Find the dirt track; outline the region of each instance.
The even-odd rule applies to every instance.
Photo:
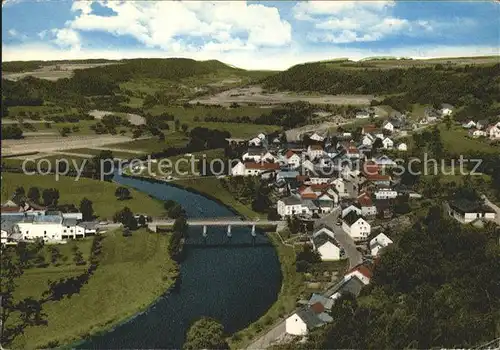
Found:
[[[135,114],[127,113],[126,116],[130,123],[134,125],[140,125],[145,124],[145,118],[139,115]],[[87,113],[97,119],[101,119],[105,116],[114,114],[114,112],[109,111],[93,110]]]
[[[87,148],[98,147],[110,144],[128,142],[132,140],[130,137],[114,135],[90,135],[86,136],[71,136],[63,138],[61,137],[45,137],[27,138],[20,140],[2,140],[2,154],[5,155],[24,154],[32,152],[41,152],[48,153],[56,151],[68,150],[78,148]]]
[[[230,105],[232,103],[238,103],[274,104],[279,104],[300,101],[306,101],[314,104],[361,105],[369,105],[374,96],[368,95],[316,95],[300,94],[287,92],[265,93],[260,86],[251,86],[253,87],[236,88],[225,91],[212,96],[202,97],[189,102],[193,104],[197,103],[210,104]]]

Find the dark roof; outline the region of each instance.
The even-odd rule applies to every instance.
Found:
[[[287,205],[295,205],[300,204],[302,203],[301,199],[295,196],[290,196],[280,199]]]
[[[342,294],[346,293],[350,293],[357,297],[360,293],[363,287],[364,287],[364,283],[357,277],[353,276],[345,282],[339,289],[337,292]]]
[[[350,211],[343,219],[343,221],[347,223],[350,226],[355,223],[358,219],[362,218],[364,218],[355,211]]]
[[[267,153],[267,149],[262,147],[258,148],[248,148],[247,153],[251,156],[261,155],[265,155]]]
[[[65,226],[75,226],[77,224],[77,220],[72,218],[64,218],[62,222],[62,225]]]
[[[313,237],[313,242],[316,248],[320,247],[321,246],[327,242],[330,242],[337,246],[338,246],[338,244],[335,239],[331,237],[331,236],[324,232],[321,233],[317,235],[318,236]]]
[[[391,199],[376,199],[375,201],[375,205],[377,209],[378,212],[388,209],[392,209],[392,206],[394,201]]]
[[[456,199],[449,202],[449,206],[456,211],[457,211],[463,214],[466,213],[473,213],[480,212],[489,213],[494,212],[492,209],[482,204],[481,202],[477,201],[472,201],[465,199]]]
[[[296,313],[306,324],[309,330],[310,329],[320,326],[324,324],[324,322],[319,319],[313,310],[309,309],[301,309]]]

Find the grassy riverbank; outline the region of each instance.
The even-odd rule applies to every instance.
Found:
[[[27,194],[30,187],[38,187],[41,193],[45,188],[56,188],[60,194],[59,204],[73,204],[78,207],[81,200],[85,197],[92,201],[95,214],[101,218],[112,218],[113,214],[120,209],[127,206],[135,213],[145,213],[152,216],[160,216],[164,214],[164,209],[161,202],[133,189],[129,189],[132,198],[128,200],[120,201],[115,197],[115,192],[119,185],[108,182],[82,178],[77,181],[72,177],[60,177],[57,182],[54,175],[32,175],[32,176],[16,173],[12,173],[2,172],[1,191],[2,201],[5,201],[11,197],[17,187],[23,186]]]
[[[277,300],[263,316],[243,330],[236,333],[229,339],[230,348],[239,349],[244,348],[270,328],[289,313],[296,308],[297,297],[301,295],[305,291],[305,287],[303,274],[297,272],[295,264],[296,256],[295,249],[282,243],[277,233],[271,233],[267,235],[274,246],[277,252],[279,259],[283,278],[280,292]]]
[[[243,216],[253,219],[256,218],[266,218],[267,214],[258,213],[254,211],[248,206],[240,202],[226,189],[222,185],[219,179],[212,177],[202,177],[195,179],[177,180],[172,183],[188,190],[192,190],[217,201],[233,209]]]
[[[52,347],[77,341],[91,334],[108,329],[145,309],[173,285],[178,273],[177,265],[167,255],[168,243],[168,236],[150,233],[142,229],[134,232],[131,237],[123,237],[121,230],[105,233],[99,267],[77,294],[59,301],[48,301],[43,304],[43,311],[46,315],[47,325],[29,327],[15,339],[11,347],[28,349]],[[48,281],[79,274],[69,270],[68,266],[64,265],[58,267],[28,269],[19,282],[18,292],[21,297],[31,296],[40,299]]]

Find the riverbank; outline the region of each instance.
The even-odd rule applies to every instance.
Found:
[[[303,274],[296,271],[295,260],[296,262],[296,253],[294,248],[283,244],[277,233],[269,233],[267,236],[275,248],[279,258],[282,276],[282,283],[280,292],[276,301],[262,317],[244,329],[232,335],[228,340],[231,349],[237,349],[246,348],[249,344],[268,330],[284,318],[289,313],[296,308],[297,298],[306,290]]]
[[[58,301],[48,301],[43,304],[43,311],[46,315],[47,325],[41,326],[33,326],[26,328],[23,334],[15,338],[11,347],[28,349],[54,347],[79,341],[92,335],[107,331],[146,310],[173,286],[178,275],[178,266],[168,255],[168,236],[152,233],[141,229],[133,232],[131,237],[123,237],[121,230],[106,233],[103,242],[102,253],[98,267],[87,283],[83,285],[78,293]],[[29,290],[19,293],[25,297],[29,295],[35,298],[41,298],[44,289],[39,287],[58,276],[54,274],[56,267],[51,267],[49,271],[42,268],[28,270],[21,278],[19,285]],[[33,282],[38,284],[39,288],[33,288]]]
[[[6,200],[12,197],[17,187],[22,186],[27,194],[30,187],[38,187],[41,193],[44,189],[51,188],[58,189],[60,196],[58,204],[73,204],[78,208],[81,200],[85,197],[89,199],[92,203],[95,214],[101,219],[111,219],[115,212],[126,206],[130,208],[134,213],[143,213],[153,216],[162,216],[165,212],[162,202],[136,190],[130,189],[131,199],[121,201],[116,198],[115,192],[119,185],[110,182],[81,178],[77,181],[72,177],[61,176],[57,181],[54,175],[28,175],[17,173],[2,172],[1,190],[2,200]]]

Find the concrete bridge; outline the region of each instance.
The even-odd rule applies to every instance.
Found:
[[[207,235],[207,226],[227,227],[227,234],[230,238],[232,227],[251,227],[251,234],[255,237],[255,229],[264,226],[276,226],[276,228],[281,228],[287,223],[284,221],[258,220],[240,220],[233,218],[191,218],[187,220],[188,225],[192,227],[203,227],[203,237]],[[156,233],[159,226],[173,226],[175,221],[176,220],[152,219],[154,220],[148,223],[148,228]]]

